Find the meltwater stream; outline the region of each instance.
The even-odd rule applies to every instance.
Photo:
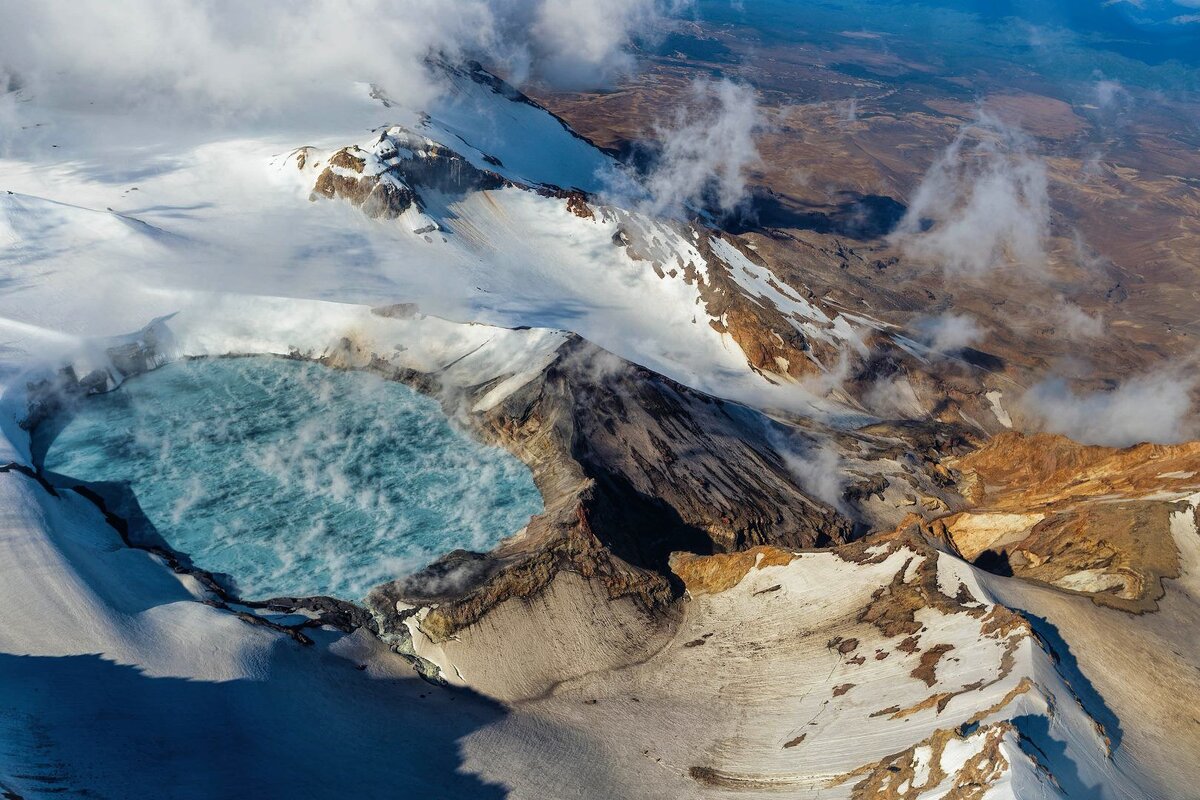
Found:
[[[503,449],[482,445],[451,427],[437,402],[402,385],[366,373],[337,371],[315,364],[271,357],[177,362],[126,382],[117,391],[84,400],[50,445],[43,464],[48,471],[91,485],[132,524],[152,527],[170,548],[189,557],[195,566],[221,575],[238,595],[247,599],[320,594],[358,601],[374,586],[404,575],[455,548],[487,550],[543,509],[529,469]]]

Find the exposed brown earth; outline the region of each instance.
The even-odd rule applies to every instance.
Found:
[[[737,230],[786,284],[835,308],[907,328],[915,317],[949,312],[970,314],[987,332],[978,348],[991,358],[973,363],[945,363],[923,371],[901,361],[884,369],[883,376],[898,374],[914,382],[923,412],[943,421],[969,416],[994,433],[981,391],[994,388],[1016,396],[1050,370],[1090,390],[1165,362],[1195,358],[1198,329],[1192,312],[1200,282],[1200,162],[1193,132],[1185,122],[1197,113],[1194,99],[1157,97],[1125,87],[1139,113],[1117,124],[1092,102],[1089,86],[1053,87],[1030,79],[1018,89],[982,74],[972,76],[972,89],[930,79],[939,66],[844,36],[803,47],[767,43],[748,29],[688,23],[680,34],[689,40],[719,45],[720,56],[678,53],[649,57],[645,72],[604,93],[535,92],[538,100],[596,143],[617,148],[654,135],[653,126],[681,104],[697,71],[707,69],[754,83],[768,123],[758,142],[762,157],[750,179],[760,190],[753,203],[756,221]],[[1031,135],[1031,151],[1047,169],[1052,206],[1046,263],[1025,269],[1002,265],[982,277],[945,273],[938,264],[922,262],[887,238],[890,218],[909,201],[929,166],[980,109]],[[1067,302],[1098,321],[1099,336],[1073,328],[1063,305]],[[879,365],[854,377],[853,394],[859,398],[880,373]],[[849,78],[836,65],[857,64],[873,76]]]
[[[1081,445],[1059,435],[1004,433],[974,453],[950,462],[961,474],[962,495],[972,504],[970,510],[938,520],[933,527],[970,560],[1010,569],[1014,575],[1089,594],[1098,603],[1130,611],[1154,610],[1164,591],[1162,579],[1179,576],[1178,554],[1170,530],[1170,514],[1178,510],[1180,499],[1200,490],[1200,442],[1171,446],[1145,444],[1123,449]]]
[[[937,664],[946,653],[954,649],[954,645],[944,643],[936,645],[922,653],[920,659],[920,664],[911,671],[910,675],[923,681],[931,687],[937,682],[936,675]]]
[[[691,553],[679,552],[672,555],[670,562],[671,569],[683,582],[689,594],[696,595],[725,591],[739,583],[751,569],[766,566],[788,564],[794,557],[794,553],[775,547],[756,547],[746,551],[702,557]]]
[[[982,738],[981,748],[952,777],[939,766],[948,741],[967,738],[953,730],[940,730],[923,742],[876,764],[865,766],[845,776],[844,781],[864,776],[854,784],[852,797],[856,800],[915,800],[926,790],[938,786],[949,777],[953,778],[951,788],[941,796],[954,800],[981,800],[987,793],[991,785],[1001,779],[1010,765],[1000,750],[1000,743],[1006,735],[1015,735],[1015,728],[1009,723],[997,723],[981,729],[972,736]],[[928,770],[924,781],[918,781],[916,771],[916,750],[923,747],[929,748],[932,768]]]

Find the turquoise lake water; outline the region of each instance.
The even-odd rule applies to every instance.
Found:
[[[506,451],[479,443],[451,426],[437,402],[402,385],[369,374],[337,371],[311,363],[266,357],[177,362],[126,382],[115,392],[86,399],[50,445],[43,463],[47,471],[95,486],[117,513],[132,521],[131,534],[137,540],[160,538],[198,567],[219,574],[228,587],[245,599],[321,595],[359,601],[374,586],[413,571],[456,547],[485,552],[543,510],[530,470]]]

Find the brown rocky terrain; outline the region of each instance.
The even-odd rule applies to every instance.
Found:
[[[392,128],[380,134],[370,151],[355,146],[344,148],[332,154],[318,175],[313,188],[313,197],[342,198],[362,209],[368,217],[394,219],[414,205],[422,207],[423,203],[417,191],[426,188],[453,194],[499,188],[509,183],[497,174],[475,168],[463,157],[432,141],[401,128]],[[294,155],[298,169],[322,167],[319,162],[308,163],[314,154],[311,148],[301,148]]]
[[[1171,529],[1171,518],[1186,506],[1182,501],[1200,491],[1200,442],[1171,446],[1145,444],[1123,449],[1083,446],[1059,435],[999,434],[979,450],[950,462],[962,475],[959,486],[971,509],[939,519],[933,526],[966,559],[995,570],[1089,595],[1098,603],[1129,611],[1153,611],[1166,590],[1162,579],[1179,577],[1179,558]]]
[[[1009,291],[1016,272],[931,291],[921,267],[882,235],[904,207],[881,194],[720,232],[693,222],[658,226],[578,192],[560,192],[570,211],[582,220],[616,222],[613,244],[662,278],[694,284],[713,328],[735,341],[752,369],[774,381],[802,381],[842,372],[826,391],[880,417],[928,419],[925,425],[883,424],[834,432],[797,420],[810,446],[833,436],[841,481],[840,513],[804,494],[776,451],[770,422],[743,408],[702,396],[578,341],[561,351],[555,366],[496,407],[469,417],[482,437],[502,443],[534,467],[548,511],[491,555],[453,554],[411,580],[380,591],[374,605],[390,616],[393,606],[429,607],[420,628],[438,644],[509,598],[538,596],[563,569],[597,582],[609,599],[630,598],[645,612],[667,609],[679,591],[667,562],[671,552],[743,552],[755,546],[814,547],[849,540],[852,516],[860,532],[890,529],[912,514],[965,558],[986,568],[1059,586],[1128,610],[1146,610],[1161,596],[1161,578],[1178,575],[1168,525],[1176,503],[1193,489],[1190,446],[1115,451],[1081,446],[1061,438],[1002,433],[1012,423],[999,399],[1036,379],[1070,340],[1052,325],[1033,334],[988,293]],[[469,193],[497,188],[506,182],[404,129],[392,128],[370,147],[338,150],[317,177],[314,194],[364,203],[384,180]],[[1084,131],[1087,122],[1070,105],[1048,97],[1009,93],[989,100],[989,112],[1013,118],[1045,141],[1064,142]],[[946,354],[924,349],[899,333],[918,314],[968,310],[988,325],[984,350],[968,346]],[[588,133],[617,145],[613,131],[587,126],[592,102],[604,109],[671,84],[654,78],[612,95],[545,99],[578,116]],[[971,110],[945,98],[928,104],[919,123],[950,136]],[[775,211],[797,198],[776,192],[769,171],[758,176]],[[769,131],[763,149],[797,138],[795,128]],[[697,245],[690,258],[661,238],[666,233]],[[438,392],[436,377],[388,374]],[[1134,354],[1108,343],[1111,368]],[[893,170],[891,187],[917,173],[909,161],[907,173]],[[866,136],[880,131],[857,119],[851,127]],[[806,112],[792,109],[788,124],[800,124]],[[296,160],[302,170],[313,153],[304,150]],[[1060,270],[1079,270],[1079,265],[1063,259]]]
[[[438,604],[421,625],[436,640],[443,640],[507,598],[537,596],[562,569],[599,582],[611,599],[630,596],[647,609],[662,609],[674,598],[666,562],[672,551],[723,552],[769,543],[795,547],[821,546],[849,539],[852,525],[840,513],[805,495],[768,439],[772,422],[745,408],[696,393],[644,369],[623,362],[588,343],[574,338],[560,350],[557,360],[547,370],[499,404],[470,419],[483,438],[500,443],[530,465],[546,502],[546,512],[533,519],[526,530],[484,558],[454,554],[403,582],[377,592],[371,604],[384,611],[400,600],[413,605]],[[448,592],[428,591],[448,572],[471,575]],[[475,397],[483,396],[491,386],[480,386]],[[472,396],[454,401],[474,405]]]
[[[744,221],[732,225],[784,284],[837,311],[861,314],[905,330],[919,317],[951,313],[970,315],[985,333],[975,347],[985,355],[927,368],[886,368],[911,378],[924,411],[944,420],[964,414],[988,426],[987,408],[977,400],[987,388],[1017,395],[1049,372],[1092,390],[1165,363],[1190,362],[1196,355],[1195,287],[1200,284],[1200,165],[1193,132],[1184,121],[1198,113],[1194,97],[1163,97],[1124,86],[1122,100],[1138,113],[1124,115],[1096,105],[1095,88],[1083,84],[1053,85],[1023,73],[1007,82],[982,71],[958,82],[941,79],[936,62],[879,45],[879,36],[843,34],[802,47],[770,42],[751,29],[695,21],[679,33],[680,50],[647,56],[648,69],[609,91],[598,93],[533,92],[536,99],[600,145],[621,149],[655,135],[654,125],[683,103],[698,69],[752,83],[758,93],[765,124],[758,140],[761,158],[750,177],[755,189]],[[981,276],[949,271],[889,236],[932,163],[981,110],[1029,135],[1028,152],[1046,169],[1050,202],[1043,262],[1023,267],[1001,264]],[[878,374],[869,368],[854,377],[851,392],[860,397]]]
[[[1200,268],[1200,98],[1191,90],[1154,91],[1107,49],[1069,80],[1049,76],[1043,26],[998,31],[988,55],[963,56],[989,12],[949,11],[958,25],[939,45],[908,19],[877,32],[896,4],[875,4],[878,16],[829,29],[827,4],[806,4],[793,30],[750,29],[740,4],[717,3],[720,22],[685,21],[637,54],[647,68],[602,91],[518,90],[476,63],[424,62],[442,94],[420,109],[359,83],[353,130],[384,122],[355,145],[290,148],[332,136],[334,125],[200,145],[190,130],[176,153],[124,139],[86,156],[78,138],[49,155],[3,154],[9,180],[0,239],[11,240],[4,344],[0,534],[4,672],[18,688],[0,692],[0,796],[27,796],[29,785],[123,797],[85,785],[94,774],[119,787],[127,737],[173,790],[176,771],[212,795],[230,787],[189,749],[220,754],[270,791],[314,753],[343,771],[382,761],[401,775],[396,791],[440,796],[440,778],[470,777],[447,797],[947,800],[1194,797],[1200,772],[1200,470],[1195,365]],[[175,360],[255,356],[304,360],[402,383],[436,400],[455,427],[527,465],[544,506],[515,532],[470,507],[489,552],[453,550],[416,572],[381,554],[389,576],[365,597],[239,598],[235,576],[208,573],[116,512],[99,490],[44,470],[45,444],[72,405]],[[756,152],[729,152],[675,115],[726,77],[757,98]],[[683,153],[706,187],[662,200],[651,178],[675,124],[710,152]],[[1104,404],[1144,374],[1166,377],[1113,409]],[[1037,390],[1060,392],[1072,413],[1040,413]],[[747,180],[739,204],[708,190]],[[369,518],[364,527],[380,542],[400,532]],[[281,551],[299,532],[278,524]]]

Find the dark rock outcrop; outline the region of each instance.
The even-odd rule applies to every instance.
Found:
[[[418,191],[423,188],[458,197],[469,192],[501,188],[509,182],[492,171],[478,169],[460,155],[424,137],[398,126],[386,129],[368,149],[355,146],[344,148],[334,153],[318,176],[311,197],[339,198],[347,200],[372,218],[395,219],[413,206],[424,209],[425,203]],[[307,152],[297,154],[297,165],[302,170],[307,163]]]
[[[510,598],[536,596],[563,569],[602,583],[610,598],[631,597],[650,611],[668,605],[682,590],[668,564],[671,552],[730,552],[768,543],[797,549],[845,541],[852,535],[852,524],[839,513],[805,494],[767,438],[771,423],[758,412],[690,390],[662,376],[622,360],[574,336],[542,374],[490,410],[469,417],[481,436],[508,448],[530,465],[547,504],[544,513],[534,518],[523,534],[508,540],[487,556],[449,555],[420,573],[375,590],[367,602],[385,621],[398,622],[395,604],[434,606],[421,626],[433,638],[444,638],[481,617],[490,608]]]

